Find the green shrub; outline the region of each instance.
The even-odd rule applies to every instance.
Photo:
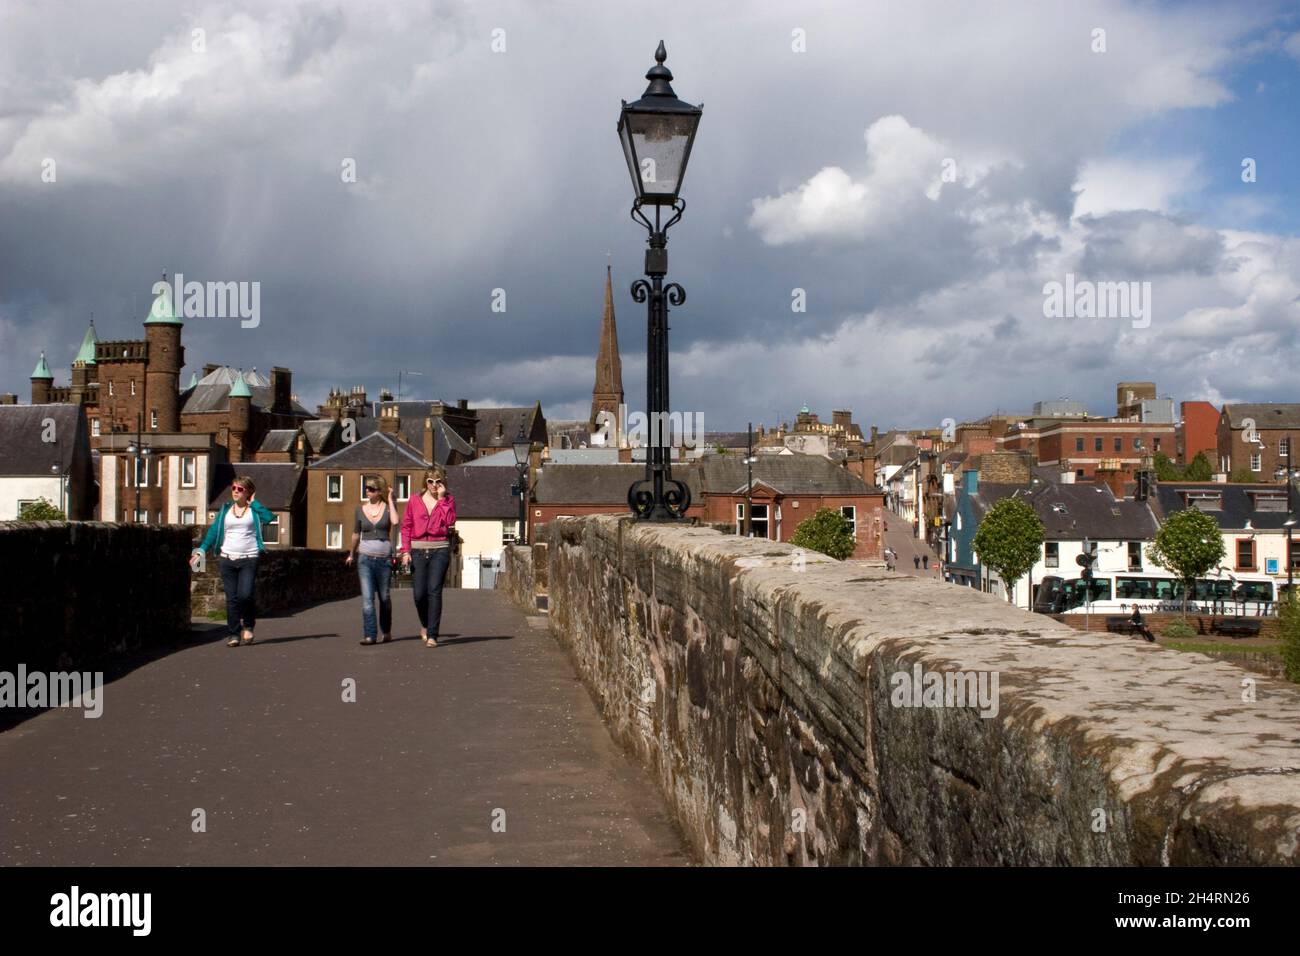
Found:
[[[24,504],[17,519],[25,521],[61,521],[66,519],[63,512],[46,499],[41,498],[36,501]]]
[[[801,522],[790,540],[791,544],[827,555],[838,560],[844,560],[852,554],[856,545],[849,521],[840,512],[827,508],[821,508],[808,518]]]
[[[1175,620],[1168,624],[1162,632],[1163,637],[1174,639],[1185,639],[1197,636],[1197,630],[1183,620]]]

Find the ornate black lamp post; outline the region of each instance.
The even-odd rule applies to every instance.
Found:
[[[623,100],[618,130],[636,195],[630,214],[649,231],[644,273],[651,280],[639,279],[630,288],[635,302],[648,302],[647,381],[647,413],[650,425],[645,478],[629,486],[628,503],[635,518],[662,521],[681,519],[689,508],[691,497],[687,484],[671,477],[669,438],[666,434],[669,406],[668,304],[679,306],[685,302],[685,291],[678,283],[662,283],[667,271],[666,233],[682,216],[685,204],[678,196],[703,108],[679,101],[671,87],[672,74],[664,64],[667,52],[661,40],[655,54],[656,64],[645,74],[649,84],[641,99],[630,104]],[[653,206],[653,223],[643,209]],[[668,207],[669,218],[663,223],[664,207]]]
[[[525,434],[522,422],[518,434],[513,443],[513,450],[517,471],[517,482],[512,491],[519,493],[519,523],[515,539],[516,544],[527,544],[526,525],[526,512],[528,496],[528,472],[531,450],[531,441]]]

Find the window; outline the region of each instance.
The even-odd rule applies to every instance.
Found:
[[[395,485],[395,500],[401,501],[410,499],[410,475],[405,474],[396,476]]]
[[[365,501],[369,497],[365,489],[365,485],[369,482],[374,480],[375,476],[371,475],[362,475],[361,480],[359,483],[360,500]]]
[[[1230,472],[1231,469],[1230,464],[1230,456],[1224,455],[1220,459],[1220,471],[1225,474]]]
[[[180,516],[180,523],[183,525],[192,525],[196,523],[196,512],[194,508],[181,508],[179,512]]]
[[[1114,452],[1122,452],[1122,437],[1116,437],[1113,441]]]
[[[1258,495],[1255,500],[1255,510],[1262,512],[1287,512],[1287,498],[1283,495]]]
[[[114,394],[114,384],[112,380],[108,382],[109,389],[108,387],[108,393],[111,398]]]
[[[135,485],[147,487],[148,483],[148,458],[143,456],[137,455],[135,459]]]
[[[1278,455],[1282,457],[1289,456],[1289,438],[1284,438],[1279,441]]]
[[[1076,439],[1075,448],[1076,452],[1083,452],[1085,449],[1085,442],[1084,438],[1080,437]]]
[[[1254,540],[1249,538],[1237,539],[1236,546],[1237,569],[1242,570],[1253,570],[1255,567],[1255,557]]]
[[[1101,437],[1096,437],[1094,440],[1094,450],[1097,452],[1102,452],[1104,439]]]
[[[843,517],[847,519],[850,525],[850,531],[856,540],[856,511],[855,506],[841,506],[840,510]]]
[[[1161,437],[1155,437],[1152,439],[1153,451],[1157,452],[1161,450]]]
[[[750,522],[751,536],[768,538],[768,505],[753,504]],[[739,536],[744,534],[744,504],[739,502],[736,506],[737,528],[736,532]]]
[[[1076,469],[1076,478],[1084,478],[1085,474],[1084,469]]]
[[[342,549],[342,523],[326,523],[326,548],[331,549]]]
[[[136,393],[136,387],[135,380],[131,378],[130,383],[130,393],[133,397]]]
[[[91,432],[93,437],[99,437],[101,433],[101,424],[99,418],[94,418],[91,423]]]
[[[1262,471],[1262,455],[1259,453],[1255,453],[1250,456],[1250,470],[1255,472]]]
[[[150,428],[156,430],[158,427],[158,414],[156,409],[151,409],[150,416]]]
[[[1188,506],[1204,511],[1218,511],[1222,509],[1221,494],[1217,492],[1209,492],[1197,493],[1193,492],[1186,495],[1186,502]]]
[[[262,527],[263,541],[266,544],[277,544],[280,540],[280,520],[278,515],[276,518]]]
[[[517,539],[518,523],[518,519],[511,519],[502,521],[502,542],[503,546],[513,545]]]
[[[181,459],[181,465],[180,486],[183,488],[191,488],[196,487],[196,458],[193,456],[183,456]]]
[[[1059,542],[1046,542],[1044,546],[1045,548],[1045,566],[1049,568],[1055,568],[1059,567]]]
[[[327,475],[327,500],[334,502],[341,502],[343,497],[342,490],[343,479],[342,475]]]
[[[148,514],[147,509],[139,509],[134,512],[135,517],[134,518],[135,523],[144,524],[148,524]]]
[[[1128,544],[1128,570],[1133,571],[1142,571],[1142,543],[1139,541],[1130,541]]]
[[[1300,569],[1300,540],[1293,539],[1291,543],[1290,563],[1292,568]]]

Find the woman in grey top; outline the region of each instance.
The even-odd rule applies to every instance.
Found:
[[[389,642],[391,638],[392,607],[389,588],[392,569],[393,548],[391,535],[399,520],[389,485],[383,477],[366,478],[364,486],[368,501],[357,507],[350,551],[345,562],[350,565],[356,560],[360,579],[363,607],[363,645]],[[383,637],[377,641],[375,601],[379,602],[379,628]]]

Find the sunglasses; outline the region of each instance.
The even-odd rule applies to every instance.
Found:
[[[436,479],[430,478],[426,480],[426,485],[438,484],[442,484],[442,482]]]
[[[378,488],[375,486],[366,486],[365,491],[369,493],[374,493],[378,491]]]
[[[238,493],[242,493],[246,491],[246,487],[239,485],[232,485],[232,491]]]

